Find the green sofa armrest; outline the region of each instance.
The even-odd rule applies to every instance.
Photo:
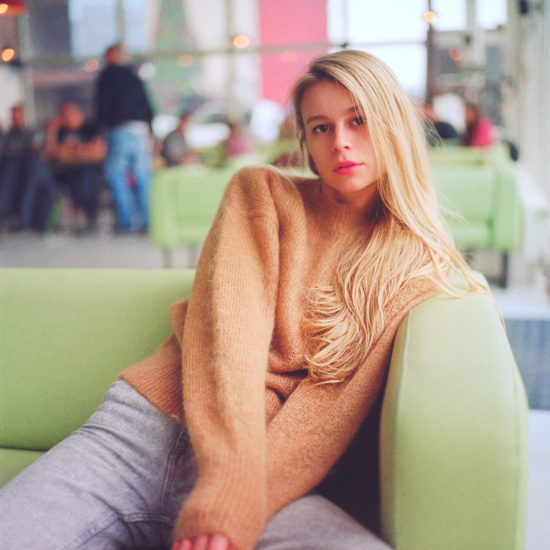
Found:
[[[527,462],[527,406],[525,392],[503,326],[492,297],[488,295],[476,295],[456,300],[440,295],[415,307],[402,322],[396,337],[382,410],[380,432],[381,518],[384,537],[398,550],[467,550],[475,548],[506,550],[521,550],[525,545]]]

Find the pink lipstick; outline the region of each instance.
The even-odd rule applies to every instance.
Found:
[[[353,174],[357,172],[362,164],[351,161],[343,161],[338,163],[333,170],[333,171],[340,175],[349,175]]]

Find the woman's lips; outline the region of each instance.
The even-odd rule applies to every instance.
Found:
[[[339,162],[335,167],[333,171],[341,175],[348,175],[353,174],[357,172],[362,164],[351,161],[345,161],[343,162]]]

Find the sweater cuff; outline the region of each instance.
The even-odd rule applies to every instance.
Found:
[[[181,540],[185,538],[193,538],[203,534],[222,534],[226,536],[237,550],[253,550],[256,542],[267,522],[266,509],[266,490],[265,483],[259,482],[257,477],[242,471],[240,475],[227,477],[221,487],[219,477],[218,483],[204,482],[200,478],[183,507],[179,515],[175,530],[175,540]]]

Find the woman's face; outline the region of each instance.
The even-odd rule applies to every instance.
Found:
[[[380,175],[379,168],[367,124],[360,115],[355,101],[347,89],[331,81],[322,81],[311,86],[303,95],[301,106],[301,112],[304,123],[306,145],[322,180],[323,191],[330,193],[339,201],[358,207],[363,207],[373,201],[377,194],[377,182]]]

